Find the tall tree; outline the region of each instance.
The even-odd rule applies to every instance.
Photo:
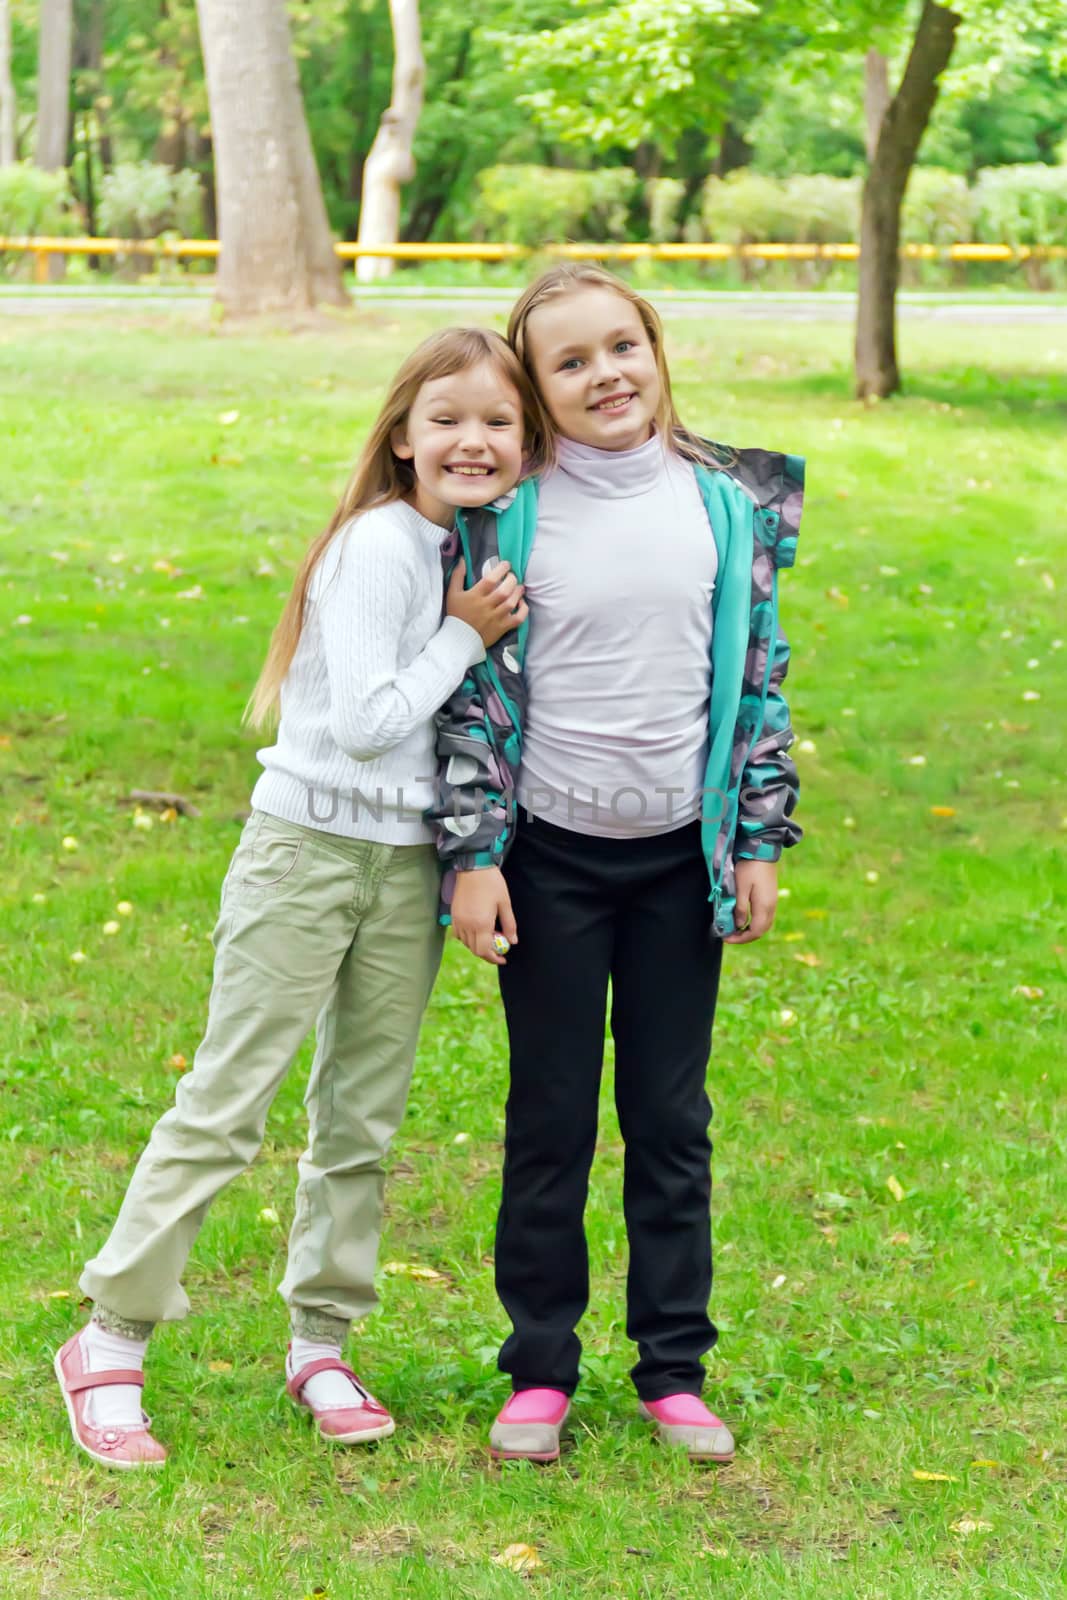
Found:
[[[239,314],[309,309],[318,303],[348,304],[335,253],[306,122],[284,0],[197,0],[212,122],[221,252],[217,282],[217,297],[227,309]]]
[[[868,139],[873,146],[863,192],[855,350],[855,386],[858,397],[883,397],[900,389],[900,377],[896,352],[896,298],[899,276],[900,218],[906,186],[937,97],[939,80],[951,57],[961,16],[933,0],[924,1],[900,86],[882,110],[876,133],[869,122]],[[871,95],[877,109],[880,84]]]
[[[12,164],[16,159],[17,152],[16,137],[16,98],[11,66],[12,37],[9,0],[0,0],[0,167]]]
[[[391,104],[383,114],[364,167],[358,243],[376,246],[394,243],[399,239],[401,187],[415,176],[414,141],[423,101],[425,77],[418,0],[389,0],[394,52]],[[390,275],[395,264],[388,258],[360,258],[357,263],[357,279],[363,283]]]
[[[68,157],[73,39],[72,0],[40,0],[39,17],[37,122],[35,160],[37,165],[47,171],[66,167]]]

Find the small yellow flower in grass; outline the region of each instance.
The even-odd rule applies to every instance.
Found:
[[[71,1291],[64,1289],[50,1291],[48,1294],[48,1299],[62,1299],[71,1298]]]
[[[916,1481],[927,1482],[958,1482],[957,1478],[953,1475],[937,1472],[933,1472],[918,1468],[913,1470],[912,1476]]]
[[[117,903],[115,909],[120,916],[127,917],[133,914],[133,905],[128,901],[124,900]]]
[[[180,1072],[186,1070],[187,1062],[185,1056],[180,1053],[175,1053],[168,1059],[167,1066],[171,1069]]]
[[[258,1214],[258,1220],[269,1225],[275,1225],[279,1224],[280,1220],[278,1212],[272,1207],[262,1208]]]
[[[493,1563],[515,1573],[526,1573],[542,1568],[544,1564],[534,1546],[522,1543],[510,1544],[504,1551],[492,1556]]]
[[[779,1011],[779,1020],[781,1024],[787,1026],[793,1024],[797,1019],[795,1011],[788,1008],[784,1008]]]
[[[950,1525],[952,1531],[965,1536],[980,1532],[992,1531],[992,1526],[990,1522],[969,1516],[964,1516]]]
[[[68,852],[72,853],[77,851],[79,847],[78,841],[76,837],[69,835],[63,838],[61,842],[62,849]]]
[[[208,1363],[208,1367],[210,1372],[221,1374],[232,1372],[233,1368],[232,1363],[224,1360],[213,1360]]]
[[[938,805],[930,806],[930,814],[936,817],[943,818],[950,818],[956,816],[956,808],[951,806]]]
[[[84,963],[88,958],[84,951],[78,950],[70,954],[70,959],[72,963],[79,964]]]
[[[1012,991],[1013,995],[1019,996],[1027,1000],[1037,1000],[1043,998],[1044,994],[1043,988],[1037,986],[1025,985],[1017,985]]]
[[[159,819],[161,823],[166,824],[172,823],[177,819],[178,815],[176,808],[168,805],[161,813]]]
[[[784,935],[784,942],[796,942],[803,941],[806,936],[802,931],[791,931]]]
[[[116,920],[110,920],[103,925],[103,933],[108,936],[115,936],[120,930],[120,923]]]
[[[999,1469],[1002,1464],[998,1460],[987,1458],[978,1458],[970,1462],[971,1468],[979,1468],[995,1470]]]
[[[889,1190],[895,1201],[899,1203],[903,1201],[905,1196],[904,1190],[897,1178],[891,1174],[886,1181],[886,1186]]]
[[[864,876],[865,880],[868,884],[876,884],[879,880],[879,873],[875,870],[872,869],[865,872]]]
[[[843,817],[842,824],[844,828],[851,830],[855,829],[856,825],[856,819],[850,815]]]
[[[32,899],[32,903],[36,905],[44,905],[47,901],[47,896],[41,892],[33,893]]]
[[[132,819],[132,826],[141,831],[150,831],[154,826],[154,820],[149,814],[138,808],[134,813]]]

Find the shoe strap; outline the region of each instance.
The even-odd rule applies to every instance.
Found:
[[[141,1369],[114,1369],[101,1372],[86,1372],[76,1376],[64,1376],[64,1384],[69,1394],[96,1388],[114,1385],[134,1385],[144,1388],[145,1375]]]
[[[364,1401],[364,1409],[384,1415],[389,1413],[364,1387],[351,1367],[337,1357],[323,1357],[308,1363],[290,1378],[286,1381],[286,1388],[293,1400],[298,1399],[302,1390],[311,1378],[322,1371],[339,1371],[349,1378]]]

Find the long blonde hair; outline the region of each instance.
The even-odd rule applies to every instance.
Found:
[[[408,497],[416,487],[413,463],[395,456],[390,439],[395,429],[404,423],[423,385],[489,362],[518,391],[522,405],[527,448],[523,475],[538,471],[544,464],[543,449],[548,427],[536,390],[509,344],[494,331],[470,327],[444,329],[426,339],[406,358],[395,376],[343,494],[326,528],[313,540],[304,557],[273,635],[261,673],[245,710],[244,722],[258,729],[272,722],[277,713],[282,684],[294,657],[302,631],[309,586],[317,566],[337,531],[359,512]]]
[[[549,300],[585,287],[609,289],[622,297],[637,310],[650,341],[660,382],[660,399],[654,418],[656,430],[683,458],[702,465],[719,468],[732,459],[729,452],[722,452],[682,424],[675,407],[665,353],[662,323],[654,307],[626,283],[597,264],[579,262],[563,262],[547,270],[524,291],[512,309],[508,322],[507,337],[536,390],[537,384],[527,336],[529,315]],[[546,462],[554,456],[554,433],[553,429],[540,444]]]

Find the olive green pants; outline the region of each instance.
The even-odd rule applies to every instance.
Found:
[[[437,922],[438,872],[432,845],[387,845],[343,838],[252,812],[225,878],[214,940],[216,955],[206,1032],[190,1072],[179,1082],[175,1104],[157,1123],[133,1174],[112,1234],[79,1280],[105,1326],[144,1336],[150,1323],[184,1317],[190,1306],[180,1278],[210,1203],[223,1186],[252,1162],[262,1143],[268,1110],[302,1042],[315,1025],[317,1045],[305,1101],[309,1122],[309,1145],[301,1157],[287,1268],[281,1287],[296,1331],[310,1337],[337,1334],[376,1305],[374,1279],[383,1201],[383,1160],[403,1115],[421,1020],[440,962],[443,933]]]

